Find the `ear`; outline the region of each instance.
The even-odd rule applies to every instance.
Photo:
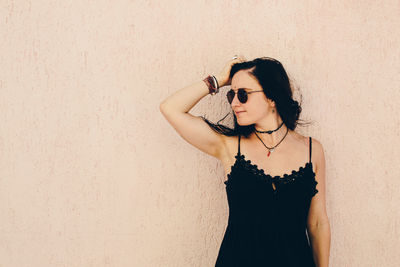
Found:
[[[267,98],[267,100],[269,104],[271,107],[275,107],[275,101],[272,100]]]

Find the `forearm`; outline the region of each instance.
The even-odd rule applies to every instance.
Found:
[[[314,260],[317,267],[329,267],[329,263],[330,245],[331,238],[330,225],[328,220],[327,222],[320,225],[312,226],[314,227],[309,227],[308,231],[311,243],[313,254]]]
[[[175,92],[169,96],[162,102],[160,106],[164,110],[172,110],[175,112],[180,112],[184,113],[188,112],[204,97],[209,94],[209,90],[207,84],[202,80],[200,80]]]
[[[203,80],[200,80],[175,92],[171,95],[166,98],[160,105],[160,109],[162,112],[169,111],[184,113],[188,113],[202,98],[210,93],[210,90],[207,85]],[[243,62],[245,59],[241,56],[236,56],[228,61],[220,73],[214,76],[216,79],[219,87],[223,87],[231,83],[231,79],[230,75],[232,66],[237,63]],[[215,83],[214,86],[218,86]]]

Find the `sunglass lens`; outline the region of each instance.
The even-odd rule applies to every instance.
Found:
[[[247,99],[247,92],[243,89],[239,89],[237,95],[238,93],[238,98],[241,103],[246,103]],[[232,89],[227,92],[227,97],[229,104],[231,104],[235,96],[235,93]]]
[[[227,93],[227,97],[229,104],[231,104],[235,95],[235,92],[233,90],[229,90]]]
[[[245,103],[247,100],[247,93],[244,89],[240,89],[238,92],[238,98],[241,103]]]

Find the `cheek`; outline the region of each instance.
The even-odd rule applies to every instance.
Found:
[[[262,115],[266,113],[268,109],[268,102],[261,98],[256,98],[258,99],[253,99],[255,100],[251,102],[248,109],[252,114],[257,115]]]

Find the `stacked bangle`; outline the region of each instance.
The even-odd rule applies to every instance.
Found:
[[[217,79],[212,75],[208,75],[203,81],[205,82],[209,89],[209,94],[214,95],[219,92],[219,85]]]

